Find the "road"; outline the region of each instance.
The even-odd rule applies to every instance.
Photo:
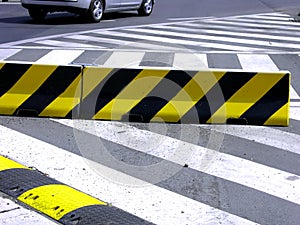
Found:
[[[102,23],[98,24],[88,24],[71,14],[67,14],[59,15],[53,14],[49,16],[45,24],[33,24],[28,15],[27,11],[18,4],[7,3],[0,3],[6,8],[0,11],[0,26],[3,31],[1,35],[0,43],[5,43],[18,40],[70,32],[74,32],[97,29],[114,27],[118,27],[130,25],[139,25],[166,22],[170,19],[175,18],[221,17],[237,15],[241,15],[279,11],[294,15],[298,14],[299,4],[298,0],[255,0],[251,1],[241,0],[211,0],[208,4],[206,0],[188,0],[188,5],[181,0],[172,0],[164,1],[158,0],[153,13],[150,19],[141,17],[137,19],[136,12],[126,13],[118,13],[107,15]]]
[[[300,184],[300,96],[300,23],[294,22],[292,17],[297,11],[297,1],[211,1],[205,4],[201,1],[191,0],[189,5],[182,7],[182,1],[172,1],[172,8],[167,1],[159,1],[153,14],[148,18],[140,18],[131,13],[110,15],[99,24],[82,24],[77,17],[68,14],[50,15],[45,24],[34,24],[18,4],[2,4],[8,9],[0,12],[1,32],[0,59],[8,62],[15,61],[45,63],[74,64],[125,67],[158,67],[188,69],[241,69],[247,71],[266,71],[289,70],[292,74],[290,116],[290,127],[279,127],[178,125],[80,121],[47,119],[0,117],[0,150],[2,154],[46,173],[50,176],[148,221],[157,224],[297,224],[300,219],[300,198],[299,194]],[[8,199],[2,197],[1,206],[11,204],[0,216],[0,223],[9,224],[35,223],[39,220],[45,220],[32,212],[17,211],[27,209],[8,210],[18,208]],[[108,152],[108,161],[95,157],[96,164],[86,159],[99,154],[97,151]]]

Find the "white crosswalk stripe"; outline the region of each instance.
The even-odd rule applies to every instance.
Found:
[[[66,50],[54,50],[52,51],[38,60],[37,59],[36,63],[45,64],[69,64],[69,62],[74,60],[75,59],[81,54],[84,52],[81,50],[74,50],[70,51]]]
[[[0,60],[4,60],[9,57],[16,54],[17,53],[23,49],[0,49]]]
[[[42,40],[40,41],[36,41],[35,43],[44,45],[55,46],[67,48],[69,47],[70,48],[95,48],[95,46],[87,44],[80,43],[66,42],[59,41],[55,40]],[[103,47],[97,46],[97,48],[101,48]]]
[[[136,53],[137,52],[114,52],[110,57],[104,64],[104,66],[109,67],[137,67],[140,63],[142,60],[144,54],[140,52]]]
[[[300,52],[300,45],[299,41],[300,31],[300,23],[292,22],[293,18],[286,14],[274,13],[268,13],[266,14],[260,14],[219,18],[202,18],[191,20],[186,20],[168,23],[116,28],[103,29],[51,36],[47,37],[37,38],[33,40],[26,40],[19,42],[7,43],[7,46],[22,47],[29,46],[42,48],[51,46],[53,47],[85,49],[93,50],[98,49],[114,50],[122,48],[134,48],[144,51],[160,50],[176,52],[187,49],[204,52],[214,51],[225,52],[258,52],[263,53],[286,52]]]

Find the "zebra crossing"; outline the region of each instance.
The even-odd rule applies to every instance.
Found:
[[[156,224],[298,224],[300,207],[300,147],[300,85],[297,77],[300,73],[300,52],[299,48],[300,24],[291,21],[290,16],[280,13],[274,13],[224,18],[174,22],[164,24],[91,31],[59,35],[16,42],[0,46],[0,60],[31,62],[47,64],[71,64],[94,65],[109,67],[161,67],[188,70],[214,68],[221,69],[256,71],[266,71],[289,70],[292,74],[290,115],[291,119],[290,126],[286,128],[275,127],[227,126],[122,123],[114,122],[2,117],[0,119],[0,153],[46,173],[50,176],[146,220]],[[16,217],[0,219],[0,224],[24,224],[31,214],[23,212]]]
[[[299,144],[300,138],[300,106],[299,87],[297,82],[292,82],[290,114],[291,120],[290,126],[286,128],[272,127],[228,126],[145,124],[138,124],[96,121],[82,121],[1,117],[0,124],[0,143],[1,154],[7,155],[24,163],[29,166],[33,166],[57,179],[155,224],[296,224],[299,219],[300,200],[298,191],[300,187],[300,172],[299,168],[300,152]],[[156,66],[188,69],[219,68],[266,71],[289,70],[297,76],[300,71],[299,64],[300,58],[299,54],[291,54],[201,53],[193,54],[181,52],[177,53],[167,52],[159,54],[155,52],[133,52],[124,50],[105,53],[97,60],[97,65],[106,66],[131,66],[135,67]],[[27,55],[29,50],[36,62],[73,64],[86,62],[94,52],[79,50],[58,49],[38,51],[39,58],[33,53],[37,50],[22,49],[17,53]],[[6,61],[18,60],[19,55],[11,55]]]
[[[238,52],[261,53],[300,53],[300,23],[295,20],[289,15],[281,13],[267,13],[260,14],[237,16],[222,18],[209,18],[179,21],[160,24],[155,24],[102,29],[56,35],[13,42],[0,45],[2,47],[45,49],[61,48],[91,50],[114,50],[155,51],[159,51],[176,52],[180,51],[199,52]]]
[[[163,125],[131,124],[104,122],[36,119],[1,117],[0,132],[1,154],[7,155],[54,177],[92,195],[109,202],[118,207],[156,224],[283,224],[295,224],[299,219],[297,212],[300,206],[299,191],[299,158],[300,150],[297,144],[300,140],[299,129],[288,131],[275,128],[247,127],[230,126],[225,128],[221,126],[192,126],[183,127],[176,125],[161,126]],[[125,168],[117,166],[113,161],[104,162],[98,144],[85,144],[100,141],[106,150]],[[128,167],[132,165],[136,169],[150,169],[139,173]],[[161,169],[168,169],[168,175],[158,173]],[[197,142],[193,141],[198,134]],[[165,165],[159,164],[162,159]],[[95,161],[90,161],[91,155]]]

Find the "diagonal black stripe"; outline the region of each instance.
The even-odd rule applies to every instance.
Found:
[[[11,63],[7,63],[1,68],[0,73],[0,97],[8,91],[22,76],[31,66],[31,64],[19,64]]]
[[[212,87],[205,96],[198,101],[195,105],[196,111],[192,109],[183,116],[181,120],[183,123],[187,121],[195,123],[206,123],[215,112],[229,99],[241,88],[251,79],[256,75],[256,73],[238,72],[227,72],[219,81],[219,82]]]
[[[103,224],[114,225],[112,224],[121,225],[128,225],[130,224],[135,225],[135,224],[142,225],[148,225],[153,224],[140,218],[134,215],[113,206],[99,205],[91,205],[93,206],[88,206],[77,209],[65,215],[59,220],[62,224],[69,225],[73,225],[75,224],[80,225],[84,225],[91,224],[89,225]]]
[[[195,71],[187,71],[189,72],[177,70],[171,70],[165,77],[165,79],[167,79],[174,83],[178,85],[182,88],[194,77],[197,72]],[[177,94],[180,90],[181,89],[177,89],[179,90],[173,91]],[[174,93],[173,94],[174,96]]]
[[[136,105],[128,114],[129,118],[127,119],[126,117],[121,120],[126,120],[132,122],[142,122],[149,123],[150,121],[157,113],[160,110],[169,102],[163,98],[152,96],[145,98]]]
[[[138,69],[118,69],[110,73],[100,84],[83,100],[81,104],[74,108],[75,111],[78,111],[80,108],[80,118],[90,119],[100,110],[107,104],[112,100],[132,81],[142,70]],[[72,117],[72,113],[68,113],[67,117]]]
[[[248,124],[258,125],[262,125],[276,112],[287,103],[288,103],[289,93],[289,74],[286,74],[271,90],[258,101],[249,109],[241,116],[241,118],[245,118],[247,120]]]
[[[65,91],[81,72],[81,67],[69,66],[59,66],[44,83],[40,86],[38,90],[34,93],[17,109],[15,113],[17,113],[21,110],[33,110],[39,114],[54,100]]]
[[[0,171],[0,191],[3,192],[8,195],[16,198],[27,191],[34,188],[45,185],[54,184],[61,184],[60,182],[46,176],[35,170],[23,169],[17,168],[15,169],[10,169],[2,171]]]
[[[149,122],[170,100],[176,96],[182,89],[193,77],[198,72],[192,71],[188,72],[176,70],[172,70],[167,74],[153,90],[149,93],[147,97],[143,99],[133,108],[128,113],[129,121],[133,122]]]

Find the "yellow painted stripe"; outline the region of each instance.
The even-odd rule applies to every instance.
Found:
[[[18,107],[30,97],[48,78],[54,71],[58,66],[44,65],[32,65],[12,88],[0,98],[0,113],[7,115],[12,115]]]
[[[212,116],[206,123],[225,123],[228,118],[238,118],[252,106],[268,92],[285,74],[258,73],[232,96],[229,100],[222,105]]]
[[[161,121],[174,122],[178,122],[182,116],[186,114],[214,85],[223,77],[226,72],[222,71],[199,71],[193,78],[176,96],[157,113],[151,121],[157,122]]]
[[[46,116],[61,117],[65,117],[76,105],[80,103],[81,89],[81,75],[79,75],[70,85],[64,92],[53,101],[38,115],[41,116]]]
[[[100,83],[102,81],[113,71],[113,68],[108,68],[90,67],[85,67],[83,70],[83,86],[82,91],[83,89],[82,98],[85,99]]]
[[[4,63],[0,63],[0,69],[2,69],[2,67],[6,64]]]
[[[122,116],[127,113],[135,106],[153,90],[164,77],[168,74],[169,70],[151,70],[147,69],[142,71],[136,77],[130,84],[126,86],[118,96],[107,104],[107,105],[97,112],[93,119],[117,120],[120,120]]]
[[[95,67],[87,67],[83,69],[83,79],[81,75],[77,77],[67,89],[41,112],[39,116],[65,117],[74,107],[80,103],[81,96],[84,99],[102,80],[106,78],[108,74],[113,70],[111,69]],[[83,83],[83,88],[82,86]]]
[[[25,192],[17,198],[20,201],[45,214],[57,220],[61,218],[66,214],[79,208],[92,205],[107,205],[106,203],[99,200],[95,198],[63,184],[52,184],[48,185],[42,186],[34,188]]]
[[[0,156],[0,171],[6,170],[9,169],[15,169],[17,168],[30,169],[26,167],[5,157],[4,156]]]
[[[289,103],[287,103],[269,118],[264,124],[266,126],[270,126],[274,125],[279,126],[288,126],[289,124]]]

